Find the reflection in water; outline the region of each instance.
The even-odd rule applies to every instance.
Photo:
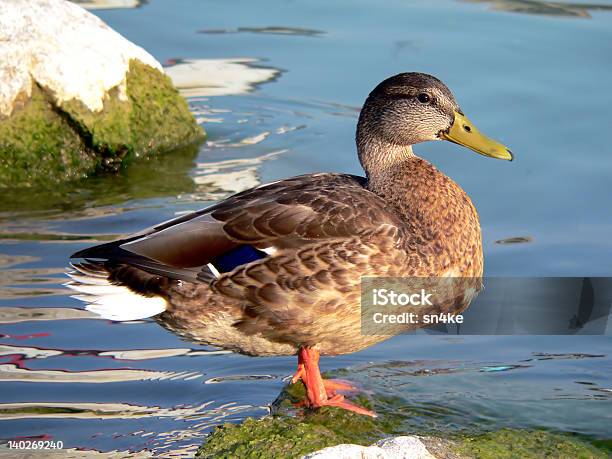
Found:
[[[531,366],[527,365],[520,365],[516,364],[518,365],[510,365],[494,366],[490,366],[484,367],[479,370],[482,372],[499,372],[508,371],[521,368],[528,368]]]
[[[21,288],[5,287],[7,288],[0,287],[0,298],[7,299],[20,299],[32,297],[50,296],[65,295],[66,290],[61,288],[51,288],[47,289],[37,288]]]
[[[181,356],[211,356],[216,355],[231,354],[231,352],[226,350],[193,349],[187,348],[142,349],[114,350],[107,350],[103,351],[95,350],[71,350],[49,349],[34,347],[27,347],[4,344],[0,344],[0,356],[21,356],[18,358],[13,358],[12,362],[23,368],[23,360],[36,359],[58,356],[77,357],[89,356],[90,357],[101,357],[110,358],[116,360],[143,360],[176,357]]]
[[[119,458],[141,459],[153,457],[153,453],[145,450],[137,452],[113,450],[105,452],[102,452],[90,449],[64,448],[66,449],[50,449],[45,451],[44,458],[73,459],[85,459],[89,458],[96,459],[114,459]],[[6,456],[2,450],[2,446],[0,446],[0,458],[15,459],[32,459],[42,456],[34,454],[29,450],[19,450],[15,449],[7,450]],[[188,456],[175,456],[178,457],[190,457]]]
[[[56,233],[22,232],[8,232],[2,231],[0,234],[0,239],[6,240],[23,241],[38,241],[69,242],[67,243],[80,242],[99,243],[115,239],[117,235],[85,235],[62,233]]]
[[[134,8],[138,7],[147,2],[144,0],[69,0],[86,9],[93,10],[101,9]]]
[[[91,218],[98,216],[116,215],[126,210],[121,207],[104,207],[134,199],[144,199],[190,192],[194,190],[194,183],[188,175],[200,146],[194,145],[153,157],[136,160],[129,166],[115,174],[106,174],[90,177],[82,181],[71,182],[52,189],[45,189],[44,193],[37,189],[17,189],[5,190],[0,195],[0,222],[15,226],[26,217],[67,219],[74,216],[71,212],[78,211],[80,217]]]
[[[12,266],[21,264],[34,262],[40,259],[37,257],[26,255],[11,255],[0,253],[0,268],[4,269]]]
[[[65,353],[61,350],[49,349],[44,349],[33,347],[25,347],[1,344],[0,345],[0,356],[12,356],[12,362],[22,367],[22,361],[37,358],[44,358],[62,355]]]
[[[168,348],[166,349],[137,349],[129,350],[107,351],[99,351],[96,355],[103,357],[109,356],[118,360],[142,360],[164,358],[182,356],[209,356],[216,355],[231,354],[231,351],[223,350],[197,350],[186,348]]]
[[[170,60],[165,68],[166,73],[170,76],[176,86],[185,97],[198,97],[243,94],[251,92],[260,84],[273,81],[279,77],[281,72],[279,69],[257,65],[258,60],[253,58],[238,58],[236,59],[192,59],[186,60],[178,59]]]
[[[32,268],[30,269],[3,269],[3,278],[0,278],[0,285],[26,284],[30,284],[34,283],[39,284],[57,284],[58,278],[51,276],[56,275],[61,275],[64,273],[64,269],[50,268]]]
[[[580,18],[591,18],[589,11],[612,11],[612,5],[597,4],[589,3],[570,3],[555,1],[533,0],[464,0],[462,1],[473,3],[486,3],[491,5],[491,9],[495,10],[502,11],[540,15],[573,17]]]
[[[206,29],[198,31],[198,33],[209,34],[219,34],[242,33],[242,32],[263,34],[282,35],[287,35],[306,36],[311,37],[323,35],[325,32],[318,30],[293,27],[285,27],[270,26],[266,27],[241,27],[234,29]]]
[[[208,379],[208,380],[204,381],[204,384],[216,384],[225,382],[238,381],[266,380],[279,379],[279,377],[275,375],[230,375],[232,376],[227,376]]]
[[[610,362],[607,357],[600,372],[590,371],[590,380],[576,384],[574,371],[565,367],[561,361],[535,362],[531,365],[510,362],[444,361],[402,361],[398,360],[361,365],[338,372],[338,377],[346,378],[366,389],[375,388],[375,399],[396,400],[387,406],[384,400],[381,412],[386,409],[402,416],[402,431],[427,434],[432,432],[438,435],[446,433],[485,430],[502,427],[525,428],[550,428],[563,430],[568,423],[567,410],[573,412],[570,431],[581,433],[595,432],[605,438],[609,429],[602,425],[595,427],[591,421],[595,418],[603,418],[612,406],[612,389],[608,386],[601,387],[601,380]],[[542,378],[543,372],[552,376],[548,383],[533,384],[533,378]],[[567,354],[577,359],[588,359],[594,356],[583,354]],[[559,403],[563,399],[564,410],[559,410]],[[584,405],[585,400],[593,401],[594,405]]]
[[[508,238],[497,240],[494,243],[503,245],[506,244],[515,244],[528,243],[533,242],[533,238],[530,236],[519,236],[515,237]]]
[[[210,200],[220,199],[230,193],[236,193],[256,186],[261,183],[258,173],[258,169],[262,162],[276,158],[279,155],[287,152],[288,150],[275,151],[253,158],[228,160],[216,162],[198,163],[195,174],[194,180],[198,187],[198,192],[203,199]],[[225,146],[239,147],[243,144],[226,144]],[[223,144],[217,144],[217,146],[223,146]]]
[[[184,380],[189,380],[199,378],[203,374],[196,372],[162,372],[146,370],[128,369],[99,369],[92,371],[78,371],[74,372],[63,370],[38,370],[22,368],[15,364],[2,364],[0,367],[0,382],[35,382],[58,383],[95,383],[93,384],[120,382],[152,380],[175,380],[179,379]]]
[[[56,288],[58,280],[63,278],[65,269],[57,268],[32,268],[28,269],[3,269],[3,275],[0,279],[0,298],[8,299],[12,299],[64,294],[66,289]],[[26,260],[27,257],[13,257],[6,262],[12,264],[20,264],[31,260]],[[0,311],[0,318],[11,313]],[[33,285],[42,286],[44,287],[33,287]]]
[[[231,147],[242,147],[246,146],[253,145],[260,143],[267,138],[271,134],[266,131],[259,134],[241,139],[239,142],[231,143],[229,139],[222,139],[212,140],[207,142],[207,146],[214,147],[220,147],[224,148]]]
[[[16,403],[0,403],[0,420],[32,418],[59,418],[96,419],[129,419],[151,417],[171,417],[175,419],[195,419],[202,420],[227,415],[227,413],[256,408],[250,405],[240,405],[229,403],[219,407],[213,407],[214,402],[210,401],[196,406],[164,408],[156,406],[141,406],[122,403],[108,403],[38,402]]]
[[[603,358],[607,356],[603,354],[597,354],[575,353],[557,353],[559,354],[552,353],[548,353],[534,352],[533,356],[537,358],[537,360],[573,359],[580,359]]]
[[[167,432],[157,432],[149,430],[139,430],[129,433],[112,435],[113,440],[123,437],[139,437],[146,440],[147,448],[131,453],[121,454],[121,457],[139,458],[156,456],[170,453],[170,457],[193,457],[207,431],[229,419],[239,416],[268,414],[269,408],[252,405],[229,403],[214,407],[214,401],[192,406],[179,406],[167,408],[156,406],[143,406],[123,403],[49,402],[0,403],[0,422],[24,419],[66,419],[89,420],[129,420],[136,423],[140,419],[153,418],[157,420],[167,418],[177,421],[189,422],[188,428],[180,430],[174,429]],[[92,457],[115,457],[116,450],[105,453],[89,450]],[[56,457],[71,457],[68,450],[61,450],[63,454]]]

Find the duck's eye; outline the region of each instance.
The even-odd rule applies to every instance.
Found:
[[[417,97],[418,101],[424,104],[428,104],[431,100],[430,96],[428,94],[424,93],[420,93]]]

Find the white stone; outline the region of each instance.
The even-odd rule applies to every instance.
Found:
[[[92,111],[100,111],[103,107],[103,99],[110,89],[118,87],[120,99],[126,99],[126,76],[130,59],[136,59],[163,72],[161,65],[146,51],[130,42],[106,25],[103,21],[79,6],[65,0],[0,0],[0,114],[8,116],[12,113],[15,100],[21,93],[30,96],[34,81],[46,89],[53,95],[58,106],[72,99],[80,100]]]
[[[349,444],[343,444],[323,449],[309,454],[302,457],[302,459],[435,459],[418,437],[414,436],[399,436],[392,438],[384,439],[368,447],[359,445]]]

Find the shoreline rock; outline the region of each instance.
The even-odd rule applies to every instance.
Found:
[[[0,187],[27,187],[53,184],[81,178],[96,172],[117,169],[131,159],[167,151],[197,142],[204,138],[204,131],[195,121],[187,104],[157,61],[149,54],[114,31],[98,18],[80,7],[65,0],[6,0],[0,3]]]
[[[305,394],[301,382],[286,387],[272,406],[271,415],[258,419],[249,418],[240,424],[227,424],[217,427],[207,438],[196,454],[196,458],[272,458],[281,457],[301,459],[324,459],[329,458],[354,459],[394,459],[407,458],[432,459],[513,459],[519,457],[526,459],[579,457],[601,459],[609,457],[608,450],[576,436],[539,430],[515,429],[504,428],[488,432],[458,432],[451,434],[438,433],[425,430],[421,432],[406,432],[402,422],[400,401],[374,395],[370,396],[358,395],[353,401],[376,411],[379,417],[375,419],[350,413],[338,408],[327,407],[314,411],[295,407],[294,403],[302,400]]]

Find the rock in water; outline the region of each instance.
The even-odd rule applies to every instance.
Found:
[[[187,104],[164,73],[160,64],[144,50],[125,39],[98,18],[77,5],[64,0],[1,0],[0,5],[0,187],[43,185],[83,177],[100,170],[116,168],[127,159],[170,149],[192,143],[203,138],[204,134],[189,111]]]

